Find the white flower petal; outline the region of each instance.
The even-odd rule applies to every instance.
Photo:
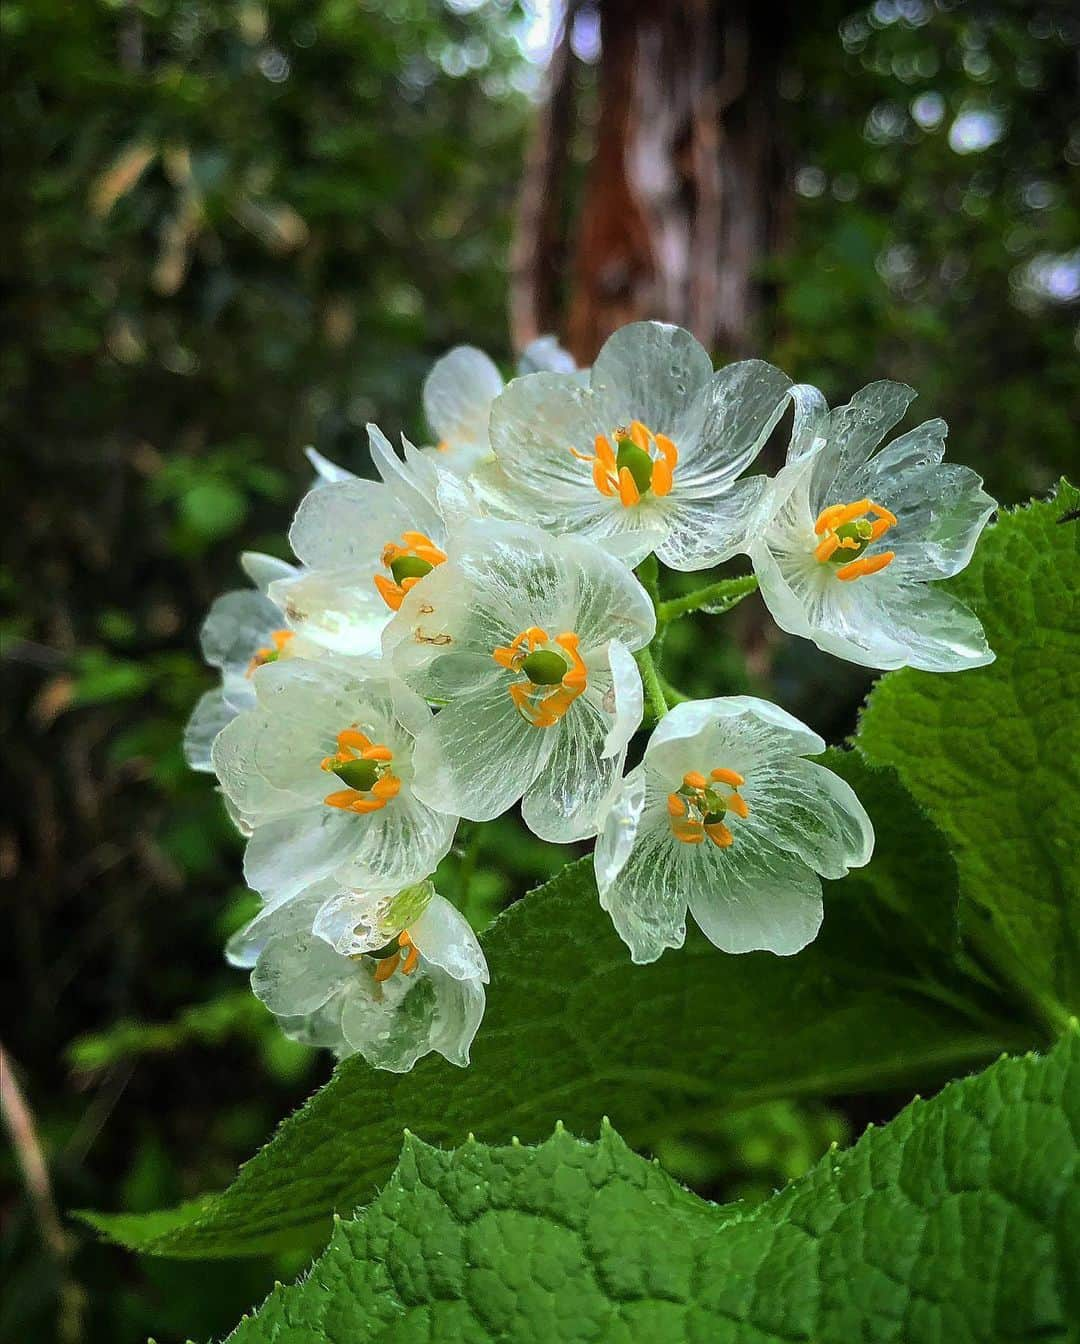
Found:
[[[657,548],[658,559],[671,568],[685,572],[709,568],[722,563],[747,547],[748,533],[757,523],[761,506],[767,494],[767,478],[758,476],[736,481],[725,489],[700,500],[686,499],[682,493],[674,500],[668,535]]]
[[[688,412],[701,392],[711,384],[714,375],[710,356],[690,333],[676,326],[652,321],[627,324],[607,339],[592,367],[591,387],[616,418],[600,432],[610,433],[616,426],[637,418],[655,432],[668,434],[679,445]]]
[[[243,552],[240,558],[241,566],[252,582],[262,593],[266,593],[272,581],[293,576],[298,572],[296,567],[288,562],[267,554],[255,552]]]
[[[305,454],[315,471],[317,478],[315,485],[322,483],[334,483],[348,480],[357,479],[355,474],[331,461],[313,447],[309,446],[304,450]]]
[[[485,996],[480,982],[456,980],[437,967],[422,963],[411,977],[396,973],[380,985],[375,983],[372,963],[366,958],[358,964],[344,1002],[341,1021],[343,1034],[349,1049],[360,1052],[375,1067],[395,1072],[406,1072],[423,1056],[435,1050],[453,1063],[463,1067],[468,1064],[470,1046],[483,1015]]]
[[[367,819],[323,806],[314,806],[261,824],[252,831],[244,856],[244,877],[248,886],[259,893],[268,904],[275,907],[291,900],[306,888],[327,878],[348,862],[357,841],[357,822],[361,827]]]
[[[282,612],[269,598],[254,590],[238,590],[225,593],[214,601],[202,627],[200,638],[204,660],[210,665],[243,676],[257,650],[269,644],[271,631],[283,628]]]
[[[417,738],[414,751],[414,793],[430,806],[475,821],[490,821],[517,802],[547,763],[555,742],[552,730],[535,727],[526,721],[513,705],[505,685],[497,684],[468,693],[444,708]]]
[[[573,373],[578,370],[573,356],[559,344],[557,337],[549,334],[536,338],[525,347],[519,359],[517,368],[518,376],[541,371],[560,373]]]
[[[313,931],[341,953],[349,956],[377,951],[388,945],[419,918],[435,895],[431,882],[426,880],[401,890],[391,889],[381,891],[374,888],[355,889],[334,884],[330,896],[319,908],[312,925]]]
[[[987,644],[984,631],[977,617],[958,599],[935,586],[924,584],[909,584],[902,587],[890,598],[888,609],[892,637],[905,650],[904,664],[927,671],[954,671],[991,664],[995,656]]]
[[[331,569],[309,570],[296,577],[274,582],[270,587],[271,596],[280,607],[290,627],[321,646],[344,655],[371,658],[380,654],[382,632],[393,614],[373,584],[374,574],[382,569],[377,559],[370,565],[347,565]]]
[[[795,755],[815,755],[825,751],[825,741],[799,720],[771,702],[749,696],[731,696],[677,704],[664,716],[650,738],[645,757],[648,767],[665,778],[667,789],[675,788],[689,769],[707,773],[710,768],[728,768],[746,775],[762,761]]]
[[[655,802],[647,809],[645,777],[639,769],[627,777],[605,816],[594,857],[601,907],[610,914],[617,932],[630,949],[633,962],[644,965],[657,959],[666,948],[681,947],[685,939],[686,896],[679,883],[679,851],[690,847],[671,843],[666,814]]]
[[[600,806],[621,772],[626,749],[624,745],[613,758],[602,755],[612,722],[592,695],[584,694],[573,702],[556,726],[540,730],[552,737],[552,748],[544,766],[529,787],[522,802],[522,817],[529,829],[542,838],[554,843],[570,843],[594,835],[598,828]]]
[[[426,418],[436,438],[451,445],[465,445],[486,448],[488,443],[488,419],[492,401],[503,389],[503,379],[495,363],[480,350],[469,346],[459,346],[438,360],[429,373],[423,387],[423,405]]]
[[[788,464],[795,464],[807,456],[816,455],[824,446],[828,432],[829,412],[827,403],[821,392],[811,385],[800,384],[789,387],[789,397],[794,407],[793,425],[786,460]]]
[[[512,380],[491,406],[490,443],[503,473],[514,492],[523,491],[538,504],[555,505],[587,497],[604,498],[594,490],[589,465],[574,457],[571,448],[591,457],[596,436],[609,434],[616,426],[610,423],[604,404],[570,374],[536,373]]]
[[[617,758],[625,749],[641,723],[644,709],[642,681],[635,659],[619,640],[611,640],[606,651],[611,680],[611,695],[613,700],[614,716],[603,744],[602,757]]]
[[[352,963],[311,933],[296,932],[271,938],[260,955],[251,976],[252,990],[273,1013],[288,1016],[306,1015],[318,1009],[352,977]]]
[[[707,490],[730,484],[756,457],[787,406],[790,378],[780,370],[764,361],[748,360],[730,364],[713,375],[698,412],[700,419],[696,432],[682,442],[675,440],[681,454],[675,476],[678,490],[700,498]]]
[[[757,836],[751,842],[740,836],[728,849],[720,849],[708,843],[696,846],[671,842],[681,850],[691,851],[682,864],[681,875],[690,912],[707,938],[722,951],[739,954],[762,949],[782,956],[795,954],[815,939],[822,921],[821,879],[797,857]]]
[[[750,810],[749,816],[734,823],[739,847],[745,838],[786,849],[819,874],[833,880],[845,876],[851,867],[863,866],[872,854],[874,837],[871,821],[849,785],[823,766],[796,757],[763,761],[748,773],[740,793]]]
[[[211,752],[213,743],[223,728],[234,719],[238,711],[225,697],[220,688],[204,693],[200,698],[185,728],[183,740],[184,759],[190,768],[199,772],[214,773]]]
[[[408,925],[408,931],[411,939],[425,961],[440,968],[455,980],[476,980],[486,984],[489,979],[488,966],[478,939],[464,916],[447,900],[436,894],[431,899],[419,917]]]
[[[289,532],[290,543],[295,553],[307,567],[335,570],[351,567],[370,570],[377,565],[386,542],[397,539],[403,531],[416,527],[413,516],[382,483],[364,479],[354,479],[333,484],[324,484],[311,491],[302,499]]]
[[[916,394],[911,387],[883,379],[858,391],[847,405],[839,407],[831,413],[827,434],[827,444],[815,455],[811,491],[811,504],[815,518],[826,505],[846,501],[840,493],[842,482],[860,468],[873,450],[903,416]]]

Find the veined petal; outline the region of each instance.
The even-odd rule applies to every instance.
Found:
[[[260,955],[251,976],[252,990],[273,1013],[285,1016],[299,1016],[314,1012],[345,985],[352,976],[352,963],[338,954],[328,945],[310,932],[285,934],[270,939]]]
[[[559,722],[551,728],[539,730],[548,734],[554,740],[545,764],[528,788],[522,803],[522,816],[529,829],[542,838],[555,843],[568,843],[595,835],[599,825],[599,808],[621,772],[626,750],[625,743],[613,757],[603,755],[612,721],[601,709],[599,697],[587,693],[576,699]]]
[[[504,684],[498,683],[468,693],[446,706],[417,738],[414,751],[414,793],[428,805],[474,821],[489,821],[511,807],[525,792],[547,763],[555,742],[553,731],[529,724],[516,709]]]
[[[270,820],[254,828],[244,854],[244,877],[248,886],[259,893],[267,904],[275,907],[291,900],[307,887],[326,879],[348,862],[357,841],[357,826],[362,827],[370,818],[357,817],[339,810],[317,805]]]
[[[680,455],[677,487],[694,495],[731,483],[756,457],[786,408],[791,379],[777,368],[761,360],[746,360],[729,364],[712,376],[698,411],[700,428],[679,443]]]
[[[794,407],[793,425],[786,460],[788,464],[793,464],[809,456],[816,455],[825,445],[828,430],[829,410],[825,398],[817,388],[805,383],[789,387],[789,397]]]
[[[681,947],[685,939],[686,893],[681,880],[681,856],[677,851],[690,848],[672,842],[662,797],[647,797],[644,774],[639,770],[626,777],[605,816],[594,857],[601,907],[609,913],[619,935],[630,949],[632,960],[639,965],[655,961],[666,948]]]
[[[689,769],[702,770],[716,766],[751,774],[762,761],[795,756],[821,754],[825,749],[825,741],[799,720],[771,702],[749,696],[730,696],[678,704],[659,722],[646,749],[645,764],[663,778],[668,789]]]
[[[293,550],[307,567],[337,571],[351,566],[369,570],[378,564],[384,544],[400,536],[403,531],[419,527],[421,521],[400,503],[383,483],[364,479],[354,479],[332,484],[324,484],[311,491],[302,499],[289,532],[289,539]]]
[[[797,857],[758,835],[751,839],[739,836],[731,847],[721,850],[711,845],[690,846],[673,843],[683,853],[682,877],[691,914],[707,938],[724,952],[741,953],[762,950],[783,956],[795,954],[815,939],[822,921],[821,883],[816,873]]]
[[[607,339],[592,366],[591,389],[603,402],[614,421],[599,432],[609,432],[616,426],[637,418],[655,431],[669,435],[681,447],[686,435],[686,421],[699,396],[714,378],[711,357],[688,331],[665,323],[648,321],[626,324]]]
[[[570,374],[536,373],[512,380],[492,404],[490,423],[491,446],[511,493],[521,490],[555,504],[598,498],[588,466],[573,455],[571,449],[591,456],[596,435],[609,433],[617,426],[610,424],[603,403]]]
[[[954,596],[933,585],[914,583],[902,585],[890,599],[888,609],[892,637],[904,650],[904,664],[927,671],[954,671],[983,666],[992,662],[995,656],[988,646],[983,628],[974,613]]]
[[[637,664],[632,655],[619,640],[610,640],[606,653],[610,677],[610,691],[613,703],[614,716],[603,744],[602,757],[617,758],[628,745],[631,738],[640,726],[644,710],[642,682]],[[607,698],[607,687],[604,691],[605,705]]]
[[[503,389],[503,379],[496,365],[484,352],[472,346],[458,346],[437,361],[425,380],[422,394],[425,415],[436,439],[452,446],[461,444],[486,448],[488,443],[488,419],[492,401]]]
[[[768,489],[768,480],[759,476],[736,481],[725,489],[700,500],[689,499],[682,490],[673,501],[669,533],[657,548],[658,558],[671,568],[686,572],[712,567],[725,561],[748,546],[748,534],[758,521],[759,511]]]
[[[450,850],[458,819],[446,807],[438,811],[419,800],[406,785],[399,793],[387,806],[365,817],[349,817],[355,824],[353,842],[348,852],[333,870],[333,875],[344,884],[355,887],[374,886],[406,887],[427,877]]]
[[[815,517],[826,505],[838,502],[842,482],[860,468],[873,450],[903,416],[917,393],[904,384],[883,380],[869,385],[854,395],[849,403],[834,410],[830,416],[826,445],[815,455],[811,493],[811,503]]]
[[[410,922],[408,929],[411,940],[426,962],[441,969],[454,979],[460,981],[473,979],[486,984],[489,980],[488,966],[480,945],[467,920],[449,901],[435,894],[418,918]]]
[[[817,764],[795,756],[761,762],[747,777],[739,792],[749,808],[749,815],[738,823],[738,840],[749,837],[748,843],[767,842],[796,855],[802,862],[824,877],[837,879],[869,861],[873,848],[874,835],[871,821],[850,786],[830,771]]]
[[[335,882],[329,897],[319,908],[312,925],[314,932],[341,953],[350,956],[377,951],[388,945],[419,918],[435,895],[431,882],[425,879],[402,890],[344,887]]]
[[[406,525],[411,529],[422,531],[438,542],[443,538],[442,521],[436,506],[434,490],[435,469],[429,458],[420,453],[402,436],[406,460],[402,461],[377,425],[369,423],[367,427],[371,457],[388,490],[400,509],[411,521]]]
[[[355,964],[356,970],[345,997],[340,1024],[349,1050],[358,1051],[375,1067],[394,1072],[406,1072],[423,1056],[435,1050],[454,1064],[464,1067],[468,1062],[470,1046],[483,1015],[485,998],[482,985],[476,980],[456,980],[436,966],[423,963],[412,976],[395,975],[377,985],[369,958]]]

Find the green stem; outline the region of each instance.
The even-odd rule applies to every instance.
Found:
[[[689,701],[691,698],[683,693],[675,687],[665,678],[661,676],[661,684],[665,698],[669,706],[675,705]]]
[[[658,620],[661,626],[688,614],[706,607],[710,609],[710,614],[719,614],[728,610],[758,588],[756,576],[748,575],[730,579],[720,580],[684,596],[659,603],[657,609]]]
[[[655,721],[658,722],[667,712],[668,707],[662,682],[649,648],[643,648],[635,653],[634,657],[638,664],[641,674],[646,701]]]

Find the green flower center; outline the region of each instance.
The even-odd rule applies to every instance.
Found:
[[[520,667],[530,681],[539,686],[549,686],[561,683],[569,668],[569,663],[561,654],[550,648],[534,650],[521,661]]]

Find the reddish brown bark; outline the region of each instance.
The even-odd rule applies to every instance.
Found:
[[[786,226],[787,170],[778,104],[779,63],[788,20],[787,0],[599,0],[602,50],[597,76],[598,110],[594,153],[586,177],[574,242],[569,310],[564,326],[568,346],[580,361],[589,363],[607,335],[625,322],[649,316],[677,322],[726,355],[744,354],[753,344],[762,307],[761,264],[779,245]],[[553,184],[552,161],[568,153],[569,125],[564,120],[561,136],[546,139],[546,178],[530,173],[535,195]],[[555,326],[551,281],[554,265],[534,264],[533,278],[546,274],[546,297],[532,306]],[[536,228],[525,230],[535,259],[542,241]],[[515,337],[532,330],[516,320]],[[545,208],[558,211],[558,201],[549,195]]]

